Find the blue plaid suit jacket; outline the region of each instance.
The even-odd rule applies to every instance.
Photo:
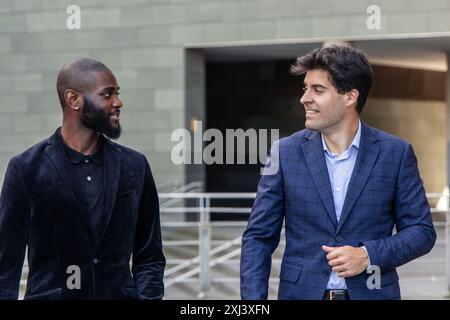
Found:
[[[350,299],[400,299],[400,292],[396,268],[430,251],[434,245],[436,237],[422,181],[420,177],[414,152],[410,144],[396,137],[370,127],[362,123],[361,142],[355,166],[349,184],[341,217],[338,224],[335,212],[331,188],[321,141],[320,133],[305,129],[279,141],[279,170],[274,175],[263,175],[258,186],[257,196],[242,241],[241,266],[241,299],[267,299],[272,254],[278,245],[284,219],[286,244],[281,266],[278,299],[322,299],[331,271],[325,253],[321,250],[321,245],[336,246],[366,246],[372,264],[381,268],[380,289],[370,289],[366,282],[372,282],[371,274],[365,272],[346,279]]]

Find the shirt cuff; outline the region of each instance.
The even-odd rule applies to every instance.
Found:
[[[368,259],[368,266],[370,267],[371,266],[370,257],[367,250],[365,246],[361,246],[361,248],[363,248],[367,255]]]

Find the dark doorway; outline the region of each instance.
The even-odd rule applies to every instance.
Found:
[[[279,129],[280,138],[291,134],[304,128],[305,115],[299,101],[303,79],[290,75],[289,70],[293,60],[281,60],[277,61],[212,63],[206,63],[206,118],[207,128],[215,128],[220,130],[225,138],[225,129],[269,129]],[[256,192],[258,182],[260,178],[260,164],[214,164],[206,166],[206,192]],[[216,200],[210,205],[215,206],[226,206],[251,207],[253,200],[228,200],[222,201]],[[218,214],[212,216],[213,220],[231,219],[229,220],[247,219],[249,215],[235,214]]]

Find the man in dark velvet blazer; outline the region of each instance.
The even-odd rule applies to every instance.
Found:
[[[163,277],[165,262],[162,247],[158,197],[150,167],[144,155],[111,141],[107,137],[114,139],[120,137],[121,127],[119,122],[122,103],[118,96],[119,87],[113,73],[103,64],[95,60],[80,58],[67,63],[60,71],[57,81],[57,90],[63,113],[63,124],[52,136],[13,158],[8,165],[0,198],[0,299],[17,299],[26,246],[29,269],[25,299],[162,299],[164,292]]]

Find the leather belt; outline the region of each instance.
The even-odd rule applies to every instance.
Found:
[[[324,300],[349,300],[348,291],[349,290],[340,289],[342,290],[327,290],[325,291]]]

